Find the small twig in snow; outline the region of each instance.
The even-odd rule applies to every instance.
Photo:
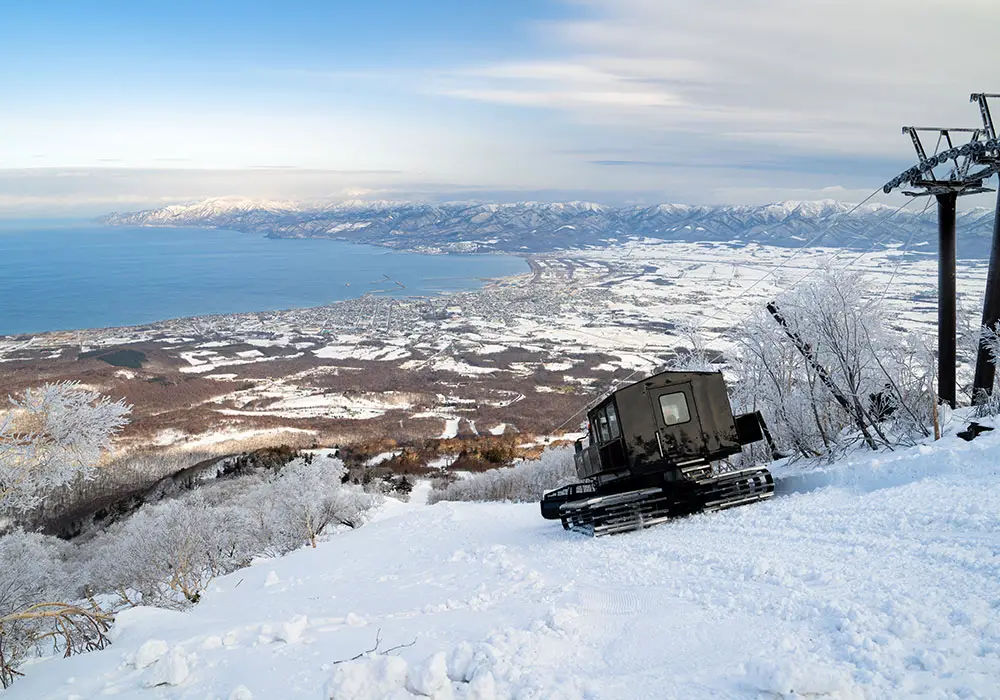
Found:
[[[375,644],[372,648],[358,654],[351,658],[338,660],[333,662],[334,665],[351,661],[356,661],[370,654],[381,654],[386,655],[397,650],[413,646],[416,642],[416,637],[408,643],[400,644],[381,651],[380,652],[381,638],[381,628],[378,628],[376,632]]]

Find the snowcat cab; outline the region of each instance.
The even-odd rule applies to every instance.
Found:
[[[682,514],[721,509],[768,498],[773,494],[773,479],[768,469],[758,467],[714,475],[712,463],[741,453],[743,445],[766,439],[773,452],[770,436],[759,412],[734,417],[721,372],[662,372],[615,391],[588,412],[589,436],[576,442],[576,472],[583,481],[546,493],[541,503],[542,517],[561,520],[564,527],[597,535],[642,528]]]

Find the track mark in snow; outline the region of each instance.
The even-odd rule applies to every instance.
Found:
[[[580,596],[582,608],[586,611],[616,616],[643,614],[658,608],[662,602],[663,592],[650,588],[641,588],[632,587],[620,589],[610,588],[587,589],[581,592]]]
[[[415,482],[409,496],[409,503],[413,505],[426,505],[432,486],[430,481],[426,479],[422,479]]]

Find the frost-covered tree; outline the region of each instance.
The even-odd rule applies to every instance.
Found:
[[[288,540],[287,544],[297,546],[307,541],[315,548],[317,538],[330,525],[337,524],[355,527],[361,523],[363,514],[375,504],[376,497],[359,489],[345,487],[341,481],[345,470],[341,460],[320,457],[307,461],[302,459],[296,460],[285,466],[273,480],[259,487],[262,502],[271,504],[271,517],[275,526]]]
[[[332,524],[359,525],[365,513],[380,500],[355,486],[340,483],[344,465],[337,459],[322,458],[309,461],[297,459],[268,476],[249,475],[143,508],[96,538],[86,581],[97,591],[117,591],[125,604],[136,603],[181,607],[197,602],[212,579],[245,566],[256,556],[278,556],[313,542]]]
[[[987,350],[994,366],[1000,366],[1000,324],[992,326],[982,326],[980,330],[979,341]],[[978,401],[976,411],[978,416],[997,415],[1000,411],[1000,392],[995,391],[995,381],[993,389],[988,397],[976,397]],[[976,349],[978,350],[978,343]]]
[[[682,322],[677,324],[675,333],[685,344],[677,349],[677,354],[666,363],[668,369],[679,371],[715,371],[723,361],[719,353],[708,348],[708,340],[701,326],[693,323]]]
[[[804,359],[769,315],[761,313],[745,321],[738,339],[739,356],[736,365],[736,381],[732,386],[734,407],[742,412],[763,411],[776,438],[786,447],[803,456],[816,456],[830,444],[830,433],[840,429],[830,423],[828,412],[833,397],[819,395],[814,380],[815,373],[808,370]]]
[[[26,389],[21,396],[10,397],[8,407],[0,412],[0,514],[26,511],[36,506],[51,490],[69,483],[77,478],[90,478],[103,452],[110,448],[111,440],[127,422],[131,407],[122,401],[114,401],[96,392],[85,389],[75,382],[48,383],[38,389]]]
[[[493,469],[458,480],[441,489],[432,491],[428,502],[449,501],[504,501],[527,502],[539,500],[546,491],[577,480],[573,456],[573,448],[560,447],[545,451],[539,460],[522,462],[513,466]]]
[[[910,441],[914,435],[927,435],[933,401],[932,374],[926,343],[893,327],[882,306],[882,297],[869,291],[864,277],[857,273],[829,272],[778,297],[777,306],[785,326],[764,312],[745,322],[737,339],[739,354],[735,367],[738,381],[734,389],[734,402],[740,410],[761,410],[771,423],[772,432],[785,448],[806,457],[832,453],[862,437],[872,448]]]

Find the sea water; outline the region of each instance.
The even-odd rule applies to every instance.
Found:
[[[278,239],[217,229],[110,227],[78,221],[0,220],[0,335],[142,324],[170,318],[317,306],[370,293],[397,296],[424,295],[477,288],[484,279],[528,272],[524,259],[504,255],[416,254],[334,240],[312,239]]]

